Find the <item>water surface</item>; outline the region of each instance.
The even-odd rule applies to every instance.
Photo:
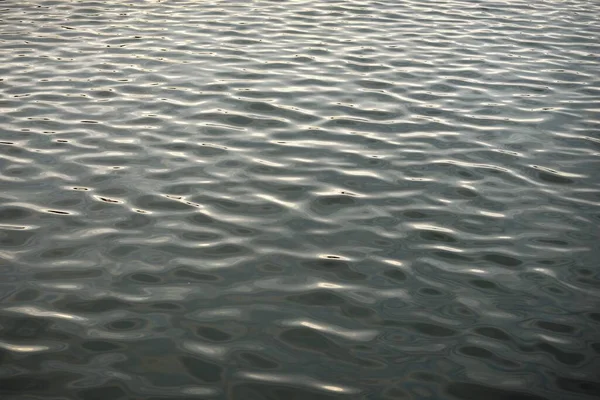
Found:
[[[600,273],[598,269],[600,111],[600,3],[594,0],[512,1],[134,1],[0,1],[0,396],[4,399],[155,399],[315,399],[586,400],[600,395]]]

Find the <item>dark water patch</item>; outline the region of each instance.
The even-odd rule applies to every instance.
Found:
[[[458,188],[456,189],[456,193],[466,198],[474,198],[478,196],[478,195],[474,190],[467,188],[461,187],[463,188]]]
[[[515,370],[522,367],[522,363],[516,362],[499,356],[495,353],[489,350],[482,347],[476,346],[463,346],[458,349],[458,353],[462,355],[483,361],[494,365],[498,368]]]
[[[456,330],[439,325],[427,323],[415,323],[411,325],[416,331],[422,334],[427,336],[440,337],[448,337],[453,336],[457,334]]]
[[[201,382],[208,383],[213,383],[221,381],[223,369],[219,365],[196,357],[185,356],[181,358],[181,362],[190,376]]]
[[[196,334],[206,340],[213,342],[224,342],[230,340],[233,336],[217,328],[212,327],[208,326],[203,326],[196,329]]]
[[[163,197],[155,195],[145,195],[139,197],[135,199],[134,205],[142,209],[152,211],[175,211],[190,210],[190,206],[183,202],[178,201],[167,197]]]
[[[470,284],[475,287],[482,290],[493,292],[503,292],[503,291],[499,285],[493,282],[483,279],[474,279],[469,281]]]
[[[500,329],[493,327],[482,327],[474,329],[474,332],[480,335],[494,339],[502,341],[510,341],[512,340],[509,334]]]
[[[576,329],[575,327],[559,323],[552,322],[548,321],[536,321],[535,326],[548,331],[555,333],[568,334],[573,333]]]
[[[70,385],[76,382],[82,378],[81,374],[77,373],[58,371],[52,372],[45,372],[41,374],[35,374],[22,373],[17,376],[7,377],[0,378],[0,394],[11,397],[20,396],[25,393],[29,396],[46,396],[50,393],[60,393],[62,387]]]
[[[104,273],[102,270],[94,269],[83,269],[77,270],[63,269],[58,270],[50,270],[46,271],[38,272],[34,274],[34,278],[38,280],[60,280],[83,279],[90,279],[103,277]]]
[[[422,288],[418,290],[418,293],[425,296],[440,296],[444,295],[444,292],[434,288],[430,288],[426,287],[427,288]]]
[[[328,291],[315,291],[297,295],[288,296],[287,300],[307,305],[318,306],[339,306],[345,304],[346,302],[343,298],[335,294]]]
[[[101,313],[116,310],[123,310],[132,306],[129,303],[119,299],[109,299],[111,298],[92,300],[79,300],[71,298],[66,298],[63,302],[62,308],[66,310],[78,313],[80,312],[91,313]]]
[[[338,278],[344,280],[365,280],[366,275],[356,271],[351,268],[350,263],[342,260],[331,258],[326,258],[324,259],[320,259],[302,262],[302,265],[306,268],[337,277]]]
[[[420,237],[425,240],[429,241],[433,241],[449,243],[454,243],[458,241],[451,235],[450,234],[438,231],[424,231],[420,233]]]
[[[174,277],[181,278],[186,280],[199,281],[219,281],[220,279],[219,275],[198,272],[185,268],[179,268],[171,272]]]
[[[556,378],[556,383],[559,388],[568,392],[582,394],[594,397],[600,395],[600,384],[596,381],[569,378],[561,377]]]
[[[257,353],[249,352],[244,352],[239,354],[239,357],[251,367],[261,369],[265,369],[269,370],[278,368],[280,365],[279,363],[263,355]]]
[[[13,206],[4,206],[0,208],[0,222],[9,222],[21,220],[35,215],[34,211],[23,207]]]
[[[87,389],[85,389],[78,391],[78,398],[85,400],[97,400],[109,398],[116,399],[124,399],[128,397],[128,393],[121,385],[117,384],[109,384],[104,386]]]
[[[5,394],[17,392],[27,391],[32,392],[42,392],[48,389],[50,385],[46,380],[38,378],[30,377],[15,377],[13,378],[8,378],[0,379],[0,383],[2,390]]]
[[[509,267],[516,267],[522,264],[523,262],[516,258],[510,256],[499,254],[488,254],[483,257],[484,260],[489,261],[498,265]]]
[[[331,400],[340,399],[339,395],[321,393],[317,390],[313,390],[302,387],[296,387],[292,388],[287,385],[274,383],[239,383],[233,384],[229,392],[230,398],[259,399],[298,399]]]
[[[519,391],[508,390],[476,384],[463,382],[452,382],[447,387],[446,392],[458,399],[467,400],[477,400],[483,398],[494,400],[548,400],[548,398]]]
[[[182,306],[178,304],[166,302],[158,302],[160,303],[155,303],[150,305],[151,308],[154,308],[159,310],[163,310],[178,311],[182,309]]]
[[[95,340],[91,340],[85,342],[80,345],[85,350],[93,352],[109,352],[119,350],[123,350],[124,346],[119,345],[115,343],[107,341]]]
[[[47,321],[33,318],[19,317],[3,318],[3,325],[0,334],[2,338],[15,340],[13,339],[34,339],[43,337],[49,329],[51,324]]]
[[[13,295],[11,299],[13,301],[19,302],[22,301],[32,301],[37,299],[43,295],[43,292],[39,290],[31,288],[25,288],[22,290],[20,290]]]
[[[433,254],[441,258],[446,259],[457,262],[459,261],[466,262],[472,261],[472,259],[468,257],[462,255],[455,252],[441,250],[443,251],[437,251],[433,252]]]
[[[33,241],[36,236],[36,231],[31,231],[16,229],[5,229],[0,226],[0,246],[5,246],[9,248],[20,247],[24,246]]]
[[[391,269],[384,272],[383,273],[384,276],[391,279],[392,280],[397,282],[401,282],[406,281],[407,277],[406,273],[405,273],[399,269]]]
[[[451,318],[465,321],[469,321],[469,323],[474,323],[480,316],[475,308],[471,308],[455,302],[447,302],[449,303],[436,308],[435,311],[438,315]],[[447,299],[451,297],[450,295],[447,295]]]
[[[596,323],[600,323],[600,313],[593,312],[586,315],[588,316],[588,317],[591,321]]]
[[[547,353],[557,361],[563,364],[570,365],[577,365],[582,363],[585,359],[585,355],[579,353],[564,351],[557,347],[549,343],[539,343],[534,346],[521,346],[520,349],[524,352],[540,352]]]
[[[292,328],[284,331],[279,335],[279,339],[287,345],[299,350],[313,352],[321,355],[333,360],[335,359],[367,367],[375,365],[372,362],[355,357],[351,355],[348,349],[340,345],[323,334],[308,328]]]
[[[340,308],[342,315],[344,315],[354,319],[369,318],[373,317],[376,313],[368,307],[357,306],[352,304],[343,304]]]
[[[143,284],[157,284],[162,282],[164,280],[160,277],[152,274],[146,273],[134,273],[127,278],[136,283]]]
[[[356,206],[358,202],[354,197],[346,195],[326,195],[320,196],[312,202],[311,207],[316,213],[321,214],[325,214],[334,213],[338,211],[349,207]]]
[[[122,319],[118,320],[106,324],[106,328],[110,331],[128,331],[142,329],[147,325],[147,321],[140,319]]]

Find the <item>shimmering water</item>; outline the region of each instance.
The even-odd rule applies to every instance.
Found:
[[[4,399],[237,399],[431,399],[486,400],[593,399],[600,394],[600,273],[599,269],[600,172],[600,2],[593,0],[421,1],[119,1],[0,1],[0,398]]]

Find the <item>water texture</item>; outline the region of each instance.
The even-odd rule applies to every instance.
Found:
[[[490,400],[593,399],[600,395],[600,278],[599,261],[600,185],[600,2],[593,0],[427,1],[423,0],[237,1],[134,1],[0,0],[0,398],[9,400],[62,399],[271,399],[413,399]]]

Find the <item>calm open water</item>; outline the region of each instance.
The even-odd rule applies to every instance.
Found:
[[[600,395],[600,272],[598,268],[600,209],[600,6],[598,0],[409,1],[88,1],[4,0],[0,6],[0,398],[12,400],[228,399],[253,400],[354,399],[491,400],[592,399]]]

